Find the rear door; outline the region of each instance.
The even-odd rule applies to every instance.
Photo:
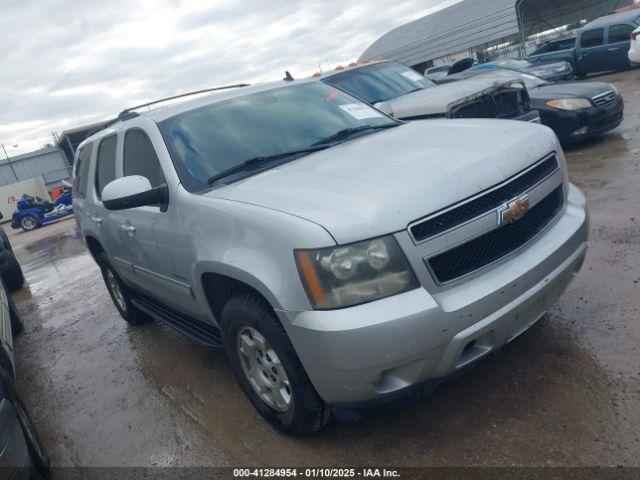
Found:
[[[577,55],[578,69],[580,74],[584,74],[607,70],[608,54],[608,48],[605,44],[605,29],[603,27],[586,30],[580,35]]]
[[[608,29],[607,43],[608,57],[608,70],[620,69],[627,68],[629,65],[628,52],[630,48],[631,34],[637,27],[636,25],[628,24],[617,24],[615,25],[611,25]]]
[[[119,141],[121,142],[122,132],[116,132],[101,139],[97,147],[94,183],[93,187],[94,199],[92,203],[93,212],[90,219],[97,224],[100,231],[99,239],[107,254],[112,265],[122,277],[130,284],[133,280],[133,271],[131,265],[127,260],[128,252],[127,233],[121,226],[126,222],[122,212],[106,210],[102,201],[102,192],[105,186],[117,177],[116,168],[116,159]]]
[[[86,228],[90,227],[90,212],[89,205],[86,198],[87,194],[88,178],[91,156],[93,148],[93,143],[91,142],[84,145],[78,150],[74,167],[73,192],[73,199],[74,215],[78,226],[81,232]]]

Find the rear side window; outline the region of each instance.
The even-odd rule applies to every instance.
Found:
[[[88,171],[93,144],[89,143],[78,150],[78,155],[75,167],[75,171],[73,188],[75,197],[84,198],[86,197],[88,178]]]
[[[96,186],[98,197],[101,198],[102,191],[107,184],[115,179],[115,164],[117,137],[115,134],[103,139],[99,144],[97,156],[96,181]]]
[[[630,41],[630,34],[634,31],[636,27],[630,25],[622,24],[611,26],[609,30],[609,43],[617,43],[621,42]]]
[[[134,175],[140,175],[147,178],[150,182],[152,187],[156,187],[166,182],[162,171],[158,157],[152,144],[146,133],[138,129],[133,129],[126,132],[124,144],[124,154],[123,167],[125,176]]]
[[[585,31],[582,35],[580,42],[581,47],[586,48],[594,47],[603,45],[604,41],[604,27],[596,29]]]

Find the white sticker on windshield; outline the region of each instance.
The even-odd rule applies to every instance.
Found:
[[[364,104],[345,104],[339,106],[341,109],[353,117],[360,120],[372,118],[384,117],[381,113],[374,109]]]
[[[408,72],[403,72],[402,75],[407,78],[414,81],[419,81],[423,79],[421,75],[418,73],[414,71],[406,71]]]

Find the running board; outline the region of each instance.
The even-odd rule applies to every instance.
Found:
[[[220,330],[214,326],[195,319],[187,315],[165,306],[145,296],[137,296],[131,299],[133,305],[157,320],[165,323],[196,341],[206,346],[218,348],[223,346]]]

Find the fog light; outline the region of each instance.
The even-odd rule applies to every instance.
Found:
[[[586,126],[575,131],[570,135],[575,136],[577,136],[585,134],[588,132],[589,128],[590,127]]]

